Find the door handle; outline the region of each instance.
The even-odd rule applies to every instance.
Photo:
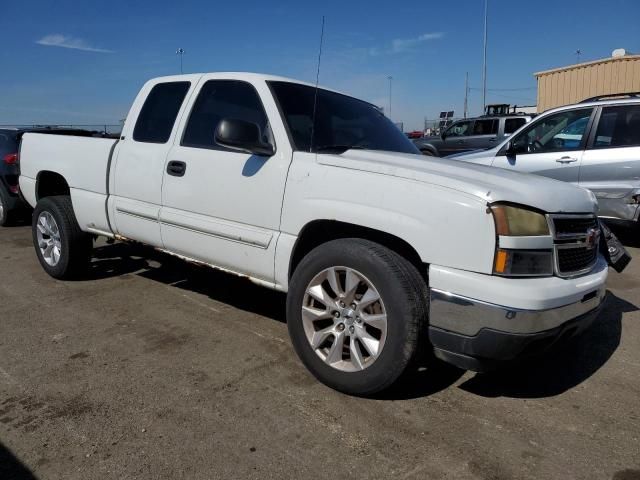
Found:
[[[578,161],[578,159],[566,156],[556,159],[557,164],[558,163],[565,164],[573,163]]]
[[[179,161],[170,161],[167,166],[167,173],[172,176],[181,177],[185,174],[187,166],[185,162]]]

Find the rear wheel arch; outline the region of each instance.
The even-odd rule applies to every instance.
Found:
[[[388,248],[401,256],[411,263],[420,273],[425,280],[427,279],[427,266],[423,263],[419,254],[409,242],[395,235],[379,230],[347,222],[327,219],[323,220],[315,220],[308,223],[303,227],[294,246],[290,261],[288,278],[291,279],[297,267],[304,257],[316,247],[333,240],[349,238],[357,238],[371,241]]]
[[[36,181],[36,201],[46,197],[63,195],[70,196],[70,188],[65,178],[59,173],[51,171],[42,171],[38,173]]]

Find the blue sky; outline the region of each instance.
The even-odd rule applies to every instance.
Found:
[[[388,108],[388,75],[393,76],[392,119],[405,123],[405,129],[421,128],[425,115],[432,119],[441,109],[462,112],[465,72],[469,71],[471,88],[481,87],[483,0],[433,1],[273,1],[216,2],[210,1],[27,0],[4,2],[0,9],[0,124],[31,123],[115,123],[124,116],[139,87],[150,77],[179,73],[178,47],[185,48],[184,72],[244,70],[277,74],[314,82],[321,16],[326,16],[325,39],[319,83],[365,99]],[[640,0],[539,0],[535,1],[489,0],[488,89],[490,102],[533,104],[536,96],[534,72],[575,62],[575,49],[581,49],[583,61],[609,56],[614,47],[640,53]],[[471,90],[470,113],[481,112],[481,91]]]

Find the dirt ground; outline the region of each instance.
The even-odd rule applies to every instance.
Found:
[[[149,249],[123,244],[98,246],[89,281],[56,282],[43,272],[34,254],[29,227],[0,228],[0,480],[10,479],[257,478],[307,478],[596,479],[639,480],[640,476],[640,254],[640,232],[626,233],[634,260],[624,274],[611,273],[606,307],[598,321],[583,335],[537,361],[483,376],[440,365],[426,365],[379,399],[348,398],[318,383],[299,363],[290,345],[284,320],[284,296],[229,275],[188,264]]]

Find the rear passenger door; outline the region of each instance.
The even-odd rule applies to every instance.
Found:
[[[488,119],[476,119],[473,125],[472,134],[467,140],[467,150],[487,149],[495,145],[497,140],[498,135],[499,119],[497,118],[492,118]]]
[[[600,216],[629,220],[637,219],[638,205],[631,197],[640,191],[640,103],[623,105],[602,106],[597,119],[597,125],[589,139],[588,147],[584,154],[580,171],[580,185],[593,191],[598,199]]]
[[[161,192],[164,164],[176,130],[176,120],[182,110],[192,82],[181,77],[180,81],[163,81],[159,83],[144,85],[129,114],[130,118],[135,119],[134,125],[126,124],[120,141],[117,145],[117,155],[112,165],[109,205],[112,229],[122,236],[158,247],[163,247],[158,219],[161,205]]]

